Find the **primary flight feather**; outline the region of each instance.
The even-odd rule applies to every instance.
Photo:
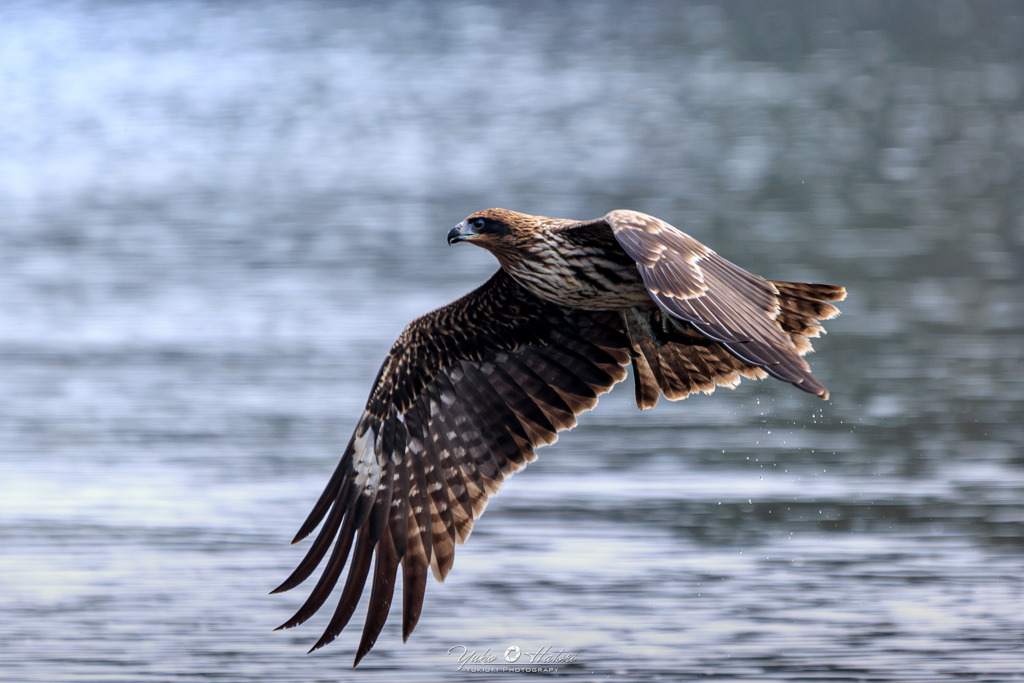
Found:
[[[325,568],[306,602],[281,628],[297,627],[322,607],[348,564],[347,576],[331,621],[311,651],[331,642],[347,626],[373,568],[369,607],[354,665],[371,649],[387,618],[401,566],[403,640],[408,638],[419,618],[429,568],[439,581],[452,569],[455,545],[465,541],[487,504],[505,479],[536,458],[535,448],[553,443],[626,374],[625,366],[633,367],[637,405],[643,410],[654,406],[661,395],[673,401],[768,374],[825,399],[828,395],[803,358],[822,329],[817,322],[839,315],[831,302],[846,298],[843,286],[770,281],[745,271],[662,220],[635,211],[615,210],[596,220],[579,222],[491,209],[470,215],[447,234],[448,244],[467,242],[485,248],[497,258],[501,268],[481,286],[453,302],[410,322],[385,358],[354,433],[331,479],[292,543],[321,528],[297,569],[273,593],[289,590],[306,580],[330,552]]]

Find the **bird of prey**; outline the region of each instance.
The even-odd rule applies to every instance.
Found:
[[[829,395],[802,357],[822,330],[817,322],[839,315],[832,302],[846,298],[842,286],[773,281],[751,274],[660,219],[634,211],[614,210],[597,220],[577,221],[536,216],[491,208],[471,215],[448,232],[448,244],[465,242],[486,248],[501,266],[485,283],[462,297],[409,323],[384,360],[356,428],[331,479],[292,542],[299,542],[323,523],[302,562],[273,593],[289,590],[307,579],[330,551],[326,566],[305,604],[279,629],[301,625],[323,605],[348,563],[347,577],[332,619],[310,652],[334,640],[349,622],[373,566],[368,612],[353,666],[371,649],[389,614],[399,567],[402,571],[403,641],[419,620],[429,568],[441,582],[453,567],[455,545],[464,543],[491,497],[508,477],[536,459],[535,448],[556,442],[559,432],[576,426],[577,415],[592,408],[632,367],[638,408],[652,408],[663,394],[669,401],[735,384],[742,378],[775,377],[823,399]]]

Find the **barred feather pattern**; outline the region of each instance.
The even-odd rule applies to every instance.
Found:
[[[802,355],[812,351],[810,339],[815,338],[826,332],[819,322],[839,316],[839,309],[829,302],[844,300],[847,292],[844,287],[825,284],[772,281],[779,293],[781,308],[778,320],[782,328],[789,336],[797,351]]]
[[[845,297],[845,289],[836,286],[781,283],[785,292],[780,291],[778,284],[755,275],[730,262],[693,238],[661,220],[638,212],[618,210],[608,213],[603,219],[612,229],[619,244],[635,260],[643,282],[652,300],[664,311],[712,341],[747,366],[761,369],[769,375],[790,383],[805,391],[827,399],[829,391],[814,378],[803,356],[810,350],[809,338],[817,335],[816,319],[832,317],[838,310],[821,300],[839,300]]]
[[[419,619],[428,568],[442,581],[453,566],[455,546],[465,541],[488,502],[507,478],[537,457],[533,449],[556,442],[559,431],[574,427],[577,414],[595,407],[598,397],[625,377],[630,352],[620,316],[613,312],[575,311],[552,305],[526,292],[501,270],[485,284],[465,297],[412,322],[396,342],[381,369],[366,408],[333,476],[293,542],[298,542],[321,526],[302,563],[273,593],[289,590],[306,580],[331,550],[324,570],[306,602],[281,628],[297,627],[322,607],[348,563],[347,577],[331,621],[312,650],[331,642],[347,626],[368,579],[372,581],[369,609],[355,663],[370,650],[385,622],[392,600],[399,566],[403,576],[403,639],[408,637]]]
[[[696,392],[710,394],[719,386],[733,389],[744,376],[751,379],[762,379],[768,375],[763,369],[743,363],[718,343],[710,342],[698,345],[675,329],[669,328],[668,340],[657,340],[648,331],[660,327],[665,330],[665,312],[655,309],[644,312],[634,311],[623,315],[633,348],[632,358],[637,406],[642,410],[655,407],[661,395],[672,401],[679,401]]]
[[[813,377],[803,356],[811,350],[810,340],[823,332],[819,322],[835,316],[846,289],[831,285],[770,281],[748,272],[662,220],[634,211],[613,211],[598,220],[580,222],[492,209],[472,215],[449,232],[449,243],[467,240],[492,252],[502,267],[485,284],[459,299],[411,322],[393,345],[378,374],[365,409],[335,471],[294,540],[298,542],[319,529],[300,564],[274,593],[303,584],[322,563],[324,568],[303,605],[280,629],[303,623],[322,607],[348,569],[329,623],[310,651],[332,642],[349,623],[367,582],[371,582],[369,606],[354,664],[372,648],[387,619],[401,568],[403,640],[409,637],[420,617],[428,572],[443,581],[453,567],[455,546],[466,541],[489,500],[509,477],[537,457],[534,449],[551,444],[619,380],[632,365],[638,408],[652,408],[662,395],[671,400],[770,375],[826,399],[829,391]]]

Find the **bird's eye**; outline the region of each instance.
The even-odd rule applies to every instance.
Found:
[[[485,220],[479,217],[471,220],[471,226],[475,231],[479,232],[483,230],[485,226]]]

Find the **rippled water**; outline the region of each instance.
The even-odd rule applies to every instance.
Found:
[[[852,293],[810,362],[834,398],[823,404],[780,383],[754,383],[639,414],[623,385],[493,499],[445,585],[430,583],[420,625],[406,645],[391,622],[355,675],[364,680],[492,680],[509,646],[563,657],[558,673],[582,680],[999,681],[1024,679],[1024,258],[1024,14],[1015,3],[572,3],[564,6],[445,3],[7,3],[0,11],[0,467],[0,666],[4,680],[339,680],[348,678],[361,617],[331,647],[305,656],[327,619],[273,634],[304,596],[268,596],[303,554],[287,544],[330,474],[387,348],[407,320],[477,285],[495,266],[484,251],[444,246],[446,229],[472,211],[494,205],[540,214],[585,218],[628,207],[660,215],[762,275],[843,283]],[[459,663],[463,652],[477,652],[484,664]]]

